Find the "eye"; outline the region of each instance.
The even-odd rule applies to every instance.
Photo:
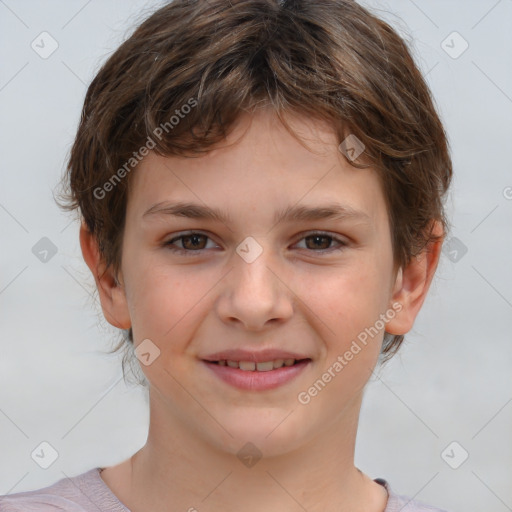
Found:
[[[209,237],[203,233],[197,232],[188,232],[190,233],[180,235],[169,240],[164,243],[164,246],[169,248],[173,252],[183,254],[189,254],[195,252],[199,252],[203,249],[207,248],[205,244]],[[176,241],[180,241],[182,247],[173,247]]]
[[[311,250],[315,252],[329,252],[341,250],[348,245],[345,241],[341,239],[324,232],[315,232],[309,234],[301,239],[301,241],[305,241],[306,249]],[[332,248],[329,247],[333,241],[338,242],[338,247]]]

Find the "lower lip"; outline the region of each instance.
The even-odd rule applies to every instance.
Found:
[[[219,364],[206,361],[202,361],[214,374],[225,382],[239,389],[254,391],[260,391],[274,389],[290,381],[301,373],[312,361],[308,359],[297,363],[291,367],[284,366],[278,369],[267,371],[247,371],[227,366],[220,366]]]

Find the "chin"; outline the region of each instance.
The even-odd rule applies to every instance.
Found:
[[[299,429],[295,427],[291,416],[286,418],[290,411],[276,411],[280,414],[268,414],[257,409],[252,413],[246,412],[237,418],[232,418],[230,422],[222,422],[224,429],[220,428],[215,431],[221,434],[221,439],[217,438],[212,441],[220,451],[237,456],[243,463],[251,457],[255,458],[280,456],[295,450],[306,443],[307,439],[302,439],[297,436]]]

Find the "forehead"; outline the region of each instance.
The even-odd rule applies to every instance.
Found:
[[[140,218],[151,208],[160,203],[181,201],[204,204],[236,219],[244,211],[267,215],[269,222],[294,205],[320,205],[340,203],[348,210],[359,211],[374,221],[388,221],[385,202],[378,175],[372,168],[358,169],[351,165],[340,152],[338,138],[332,127],[325,122],[295,116],[287,118],[290,128],[305,142],[307,148],[294,138],[271,112],[263,111],[254,114],[241,116],[224,142],[215,146],[206,154],[198,157],[160,156],[151,152],[139,165],[133,175],[128,204],[128,215]]]

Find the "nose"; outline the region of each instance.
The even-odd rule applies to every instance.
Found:
[[[293,315],[293,293],[286,285],[286,278],[277,258],[273,257],[271,248],[264,246],[261,253],[254,261],[246,260],[237,253],[233,253],[233,266],[231,270],[223,281],[223,288],[216,305],[217,313],[223,322],[237,325],[248,331],[254,331],[263,330],[269,326],[283,323]]]

